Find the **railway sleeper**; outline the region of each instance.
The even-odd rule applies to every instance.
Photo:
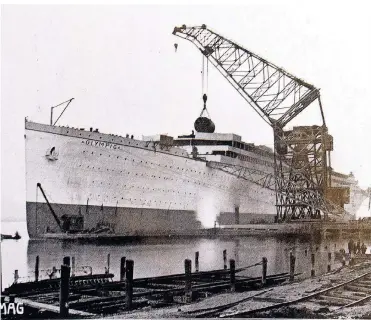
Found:
[[[346,291],[342,291],[344,292],[339,291],[335,291],[333,292],[328,292],[327,294],[330,296],[341,298],[349,299],[350,300],[357,301],[361,298],[358,296],[356,296],[352,293],[354,292]]]
[[[371,282],[368,282],[361,280],[359,281],[358,281],[354,284],[359,285],[360,285],[364,287],[369,288],[371,289]]]
[[[321,295],[317,298],[315,299],[320,299],[320,301],[327,302],[327,304],[342,306],[355,301],[347,298],[339,297],[338,297],[326,295],[324,294],[325,295]]]
[[[360,298],[363,298],[369,295],[367,293],[352,291],[347,290],[347,292],[353,296],[356,296]]]
[[[355,284],[349,284],[345,286],[345,289],[350,291],[363,292],[361,293],[371,294],[371,289],[363,287],[364,286],[359,286]]]

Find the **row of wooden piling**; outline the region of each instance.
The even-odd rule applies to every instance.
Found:
[[[75,276],[76,268],[75,261],[75,257],[70,257],[68,256],[63,258],[63,264],[70,266],[70,272],[71,276]],[[295,263],[296,259],[293,253],[290,251],[290,278],[292,281],[294,276],[295,270]],[[124,281],[125,277],[126,270],[125,266],[126,262],[126,257],[122,257],[120,263],[120,281]],[[36,256],[35,269],[34,273],[35,277],[35,282],[39,281],[40,270],[39,267],[40,261],[39,256]],[[199,272],[200,268],[199,259],[199,251],[195,251],[195,272]],[[226,270],[228,269],[227,262],[227,250],[223,250],[223,269]],[[315,274],[315,256],[316,255],[312,254],[311,261],[311,275],[314,276]],[[108,274],[110,269],[110,254],[107,254],[107,267],[105,267],[105,273]],[[19,275],[18,270],[15,270],[14,277],[14,283],[18,283]],[[328,271],[331,271],[331,253],[328,253],[329,260],[328,265]],[[262,266],[266,265],[266,258],[262,258]],[[55,266],[52,268],[56,270]]]
[[[75,276],[76,269],[75,262],[75,257],[64,257],[63,264],[70,266],[70,272],[71,276]],[[289,259],[290,263],[290,272],[290,280],[293,281],[294,279],[296,257],[291,250]],[[120,281],[124,281],[126,272],[125,263],[126,265],[126,257],[122,257],[120,264]],[[34,273],[35,277],[35,282],[39,282],[40,271],[39,267],[40,261],[39,256],[36,256],[35,269]],[[315,264],[316,258],[314,252],[311,255],[311,275],[313,278],[316,274],[315,269]],[[198,250],[195,254],[195,272],[199,272],[200,267],[199,259],[200,255]],[[223,269],[227,271],[227,250],[223,250]],[[327,271],[330,272],[331,270],[332,253],[328,251],[328,258]],[[105,267],[105,273],[109,273],[110,267],[110,254],[107,254],[107,267]],[[15,270],[14,277],[14,283],[18,283],[19,275],[18,270]],[[266,265],[266,258],[262,258],[262,266]]]
[[[72,275],[72,269],[74,266],[74,258],[66,257],[63,258],[63,263],[61,266],[60,289],[59,299],[60,317],[67,317],[69,312],[68,311],[69,291],[70,278]],[[133,306],[133,285],[134,261],[122,257],[120,260],[120,281],[125,281],[125,306],[129,311]],[[189,259],[185,259],[184,262],[185,282],[184,289],[184,300],[188,303],[192,301],[192,261]],[[234,259],[229,260],[230,290],[233,293],[236,289],[236,267]],[[262,268],[261,284],[265,286],[267,275],[267,266],[268,262],[267,258],[263,257],[261,262]],[[196,272],[199,272],[199,252],[196,252],[195,256],[196,260],[195,259]],[[223,250],[224,269],[227,269],[226,254],[226,250]],[[37,256],[35,271],[38,269],[39,261]],[[292,272],[294,272],[294,268],[291,268]],[[35,272],[35,279],[36,277],[37,272]],[[108,268],[106,270],[107,273]]]
[[[61,317],[66,317],[68,314],[68,309],[70,278],[75,275],[75,258],[67,256],[63,258],[63,261],[61,267],[59,302],[59,309]],[[236,272],[255,266],[261,265],[261,285],[263,286],[267,284],[268,259],[264,256],[259,263],[250,266],[236,270],[236,264],[234,259],[229,259],[229,271],[228,269],[227,250],[223,250],[223,268],[229,276],[229,288],[232,293],[236,290]],[[134,269],[134,261],[126,258],[125,256],[120,259],[120,282],[125,282],[125,309],[132,309],[133,305],[133,295],[134,283],[133,279]],[[184,298],[185,302],[192,302],[192,260],[188,259],[184,259],[184,273],[185,277],[184,288]],[[294,281],[295,271],[295,265],[296,259],[293,253],[290,251],[290,264],[289,277],[290,281]],[[39,256],[37,256],[35,266],[35,282],[39,281],[39,265],[40,261]],[[195,254],[195,272],[198,273],[200,269],[199,258],[200,256],[198,250]],[[110,265],[110,256],[108,253],[107,258],[107,262],[106,273],[109,273]],[[18,276],[18,272],[16,269],[16,273]]]

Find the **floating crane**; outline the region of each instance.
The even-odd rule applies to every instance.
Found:
[[[247,179],[264,187],[276,191],[276,201],[277,221],[289,221],[293,219],[326,219],[330,216],[343,217],[347,214],[343,208],[345,203],[349,203],[349,188],[339,187],[335,188],[331,187],[331,158],[330,154],[333,149],[333,138],[328,133],[320,97],[319,89],[230,40],[207,28],[206,25],[190,27],[184,25],[174,28],[173,34],[193,43],[266,123],[273,129],[274,139],[274,174],[236,165],[224,164],[210,161],[207,165],[230,173],[240,178]],[[314,102],[318,101],[322,121],[322,125],[304,126],[297,126],[290,130],[285,129],[286,125]]]

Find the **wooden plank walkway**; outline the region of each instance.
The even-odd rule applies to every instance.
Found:
[[[59,306],[38,302],[33,301],[29,299],[21,298],[15,298],[15,303],[19,303],[32,308],[39,310],[44,310],[58,314],[60,313],[60,309]],[[97,315],[95,314],[79,310],[77,310],[69,308],[69,314],[79,316],[88,317],[92,317]]]

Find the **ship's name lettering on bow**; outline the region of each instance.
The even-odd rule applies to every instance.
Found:
[[[107,142],[92,140],[84,140],[81,142],[89,146],[98,147],[102,147],[112,149],[120,149],[119,145]]]

